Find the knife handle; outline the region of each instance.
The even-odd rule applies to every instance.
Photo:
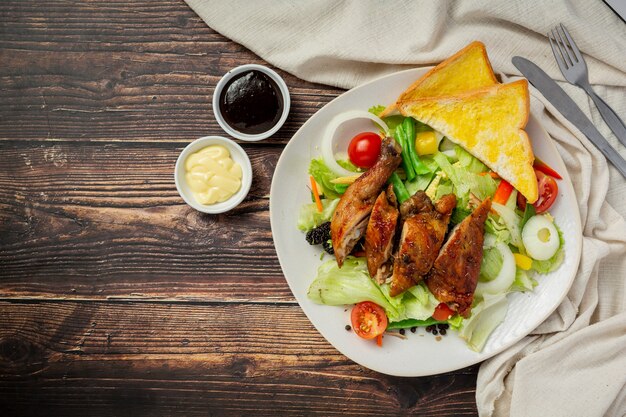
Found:
[[[621,143],[626,147],[626,126],[624,123],[610,106],[600,97],[596,94],[590,86],[585,89],[596,105],[602,117],[612,131]]]
[[[624,178],[626,178],[626,161],[610,144],[592,124],[583,133],[592,141],[605,157],[614,165]]]

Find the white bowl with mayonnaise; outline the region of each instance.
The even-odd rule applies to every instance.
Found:
[[[252,177],[252,170],[249,158],[243,148],[232,140],[218,136],[208,136],[197,139],[185,147],[179,156],[175,168],[175,181],[178,192],[187,204],[200,212],[214,214],[226,212],[234,208],[242,202],[248,193],[251,185]]]

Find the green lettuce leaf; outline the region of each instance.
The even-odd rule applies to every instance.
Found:
[[[447,322],[438,321],[431,317],[432,318],[424,319],[426,320],[408,319],[394,322],[390,322],[386,330],[400,329],[404,329],[414,327],[425,327],[436,324],[443,323]]]
[[[369,108],[368,111],[369,112],[379,117],[380,117],[380,115],[386,108],[386,106],[382,105],[376,105]]]
[[[517,268],[516,272],[516,276],[514,281],[509,291],[512,292],[520,292],[533,291],[534,287],[538,285],[538,282],[528,274],[528,272],[521,269]]]
[[[419,284],[410,288],[402,295],[402,300],[404,308],[404,315],[406,319],[425,320],[429,319],[432,315],[439,302],[430,291],[426,288],[424,284]]]
[[[406,188],[410,195],[414,194],[420,190],[426,190],[435,175],[432,171],[428,173],[415,176],[417,177],[412,181],[406,181],[405,184]]]
[[[496,236],[496,240],[509,244],[511,241],[511,234],[507,228],[503,220],[498,216],[490,213],[487,218],[485,225],[485,232]]]
[[[510,234],[510,242],[519,249],[520,253],[525,254],[525,249],[522,241],[520,223],[521,225],[521,218],[515,211],[504,205],[492,202],[491,208],[499,215],[500,219],[506,226],[506,228]]]
[[[298,218],[297,225],[298,229],[305,232],[310,230],[326,222],[331,220],[332,215],[339,201],[339,198],[334,199],[323,199],[321,200],[323,208],[323,212],[318,212],[316,203],[306,204],[301,206]]]
[[[308,292],[309,299],[319,304],[332,305],[354,304],[364,301],[371,301],[384,308],[391,322],[411,319],[416,320],[426,320],[430,318],[439,302],[423,284],[414,286],[398,296],[392,297],[389,293],[389,284],[378,285],[368,274],[366,259],[362,257],[357,258],[349,256],[340,269],[335,260],[330,260],[322,264],[318,269],[317,276],[310,286]]]
[[[336,174],[328,168],[321,158],[319,159],[312,159],[309,166],[309,174],[313,176],[315,180],[321,188],[319,191],[328,199],[338,198],[345,190],[348,186],[341,184],[335,184],[330,181],[339,177]]]
[[[390,132],[394,131],[398,125],[401,125],[405,117],[401,115],[394,115],[382,118],[382,120],[386,123],[388,127]],[[386,106],[382,105],[377,105],[369,108],[368,111],[373,114],[379,117],[381,113],[385,110]]]
[[[457,156],[459,164],[469,172],[476,173],[487,172],[489,168],[479,160],[472,155],[459,145],[454,146],[454,150]]]
[[[382,292],[380,288],[369,276],[365,257],[353,257],[349,256],[345,261],[342,268],[338,268],[336,260],[332,259],[322,264],[318,269],[316,278],[311,284],[308,290],[308,297],[315,303],[334,306],[358,303],[364,301],[371,301],[384,308],[388,317],[392,320],[397,320],[401,319],[400,313]]]
[[[472,308],[472,313],[470,318],[464,320],[461,328],[459,334],[467,343],[470,348],[478,352],[482,350],[488,338],[493,331],[505,318],[508,307],[508,302],[506,299],[506,294],[491,295],[486,293],[483,300]]]
[[[502,268],[503,260],[502,256],[499,250],[494,247],[489,248],[485,248],[483,251],[483,256],[480,269],[479,280],[485,282],[491,281],[495,279]]]
[[[452,182],[454,189],[454,193],[458,200],[457,206],[467,208],[469,201],[470,192],[481,200],[493,196],[497,187],[494,179],[487,175],[479,175],[471,171],[459,162],[452,165],[445,154],[438,152],[433,157],[441,169]]]

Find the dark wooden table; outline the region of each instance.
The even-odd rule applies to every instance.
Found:
[[[268,212],[271,177],[283,147],[305,120],[342,91],[305,82],[279,70],[291,89],[292,110],[286,125],[269,141],[242,144],[252,160],[254,179],[248,198],[233,213],[205,216],[188,207],[177,194],[173,179],[174,162],[182,148],[196,137],[223,133],[212,116],[211,97],[219,77],[229,69],[244,63],[265,63],[251,52],[211,30],[182,0],[113,2],[108,0],[49,1],[3,0],[0,4],[0,410],[2,415],[316,415],[406,415],[445,416],[476,415],[475,388],[477,366],[438,376],[419,378],[390,377],[362,368],[336,351],[311,325],[295,301],[282,274],[273,245]]]

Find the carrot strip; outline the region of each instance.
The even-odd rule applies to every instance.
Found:
[[[310,180],[311,186],[314,196],[318,211],[318,212],[322,212],[323,210],[323,206],[321,200],[319,196],[317,185],[315,180],[313,176],[310,176]]]
[[[382,347],[383,335],[381,334],[377,336],[376,341],[377,345],[380,347]]]
[[[481,176],[483,176],[488,175],[494,179],[498,179],[501,177],[495,172],[482,172],[478,174]]]

